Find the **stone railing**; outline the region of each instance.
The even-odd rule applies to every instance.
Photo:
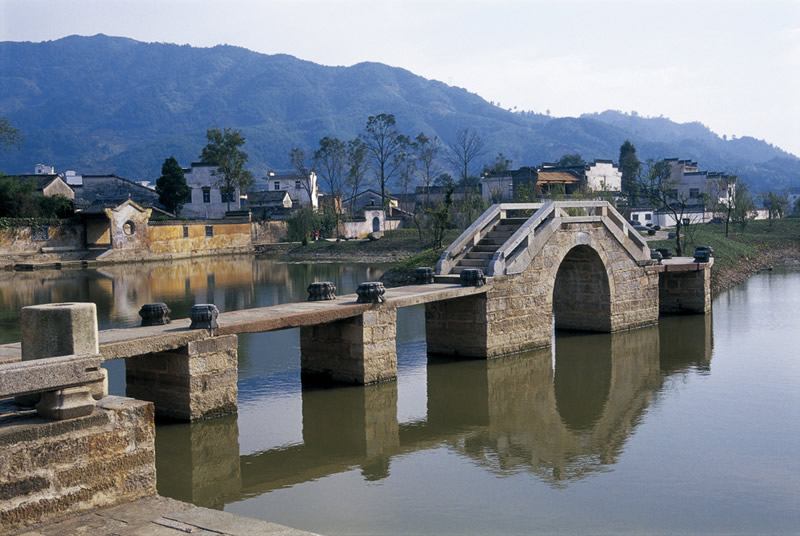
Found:
[[[512,210],[537,210],[543,205],[540,203],[504,203],[492,205],[443,252],[436,266],[436,274],[448,274],[453,266],[464,256],[469,249],[475,245],[503,219],[506,218],[507,213]]]
[[[583,223],[598,222],[603,224],[632,256],[640,263],[650,263],[649,249],[645,241],[633,227],[606,201],[550,201],[541,206],[495,253],[491,261],[487,275],[492,276],[503,274],[515,274],[523,272],[531,261],[563,223]]]

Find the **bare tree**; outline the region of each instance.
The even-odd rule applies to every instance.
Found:
[[[656,162],[652,160],[647,160],[647,175],[637,177],[638,191],[646,197],[655,209],[664,210],[672,216],[676,223],[676,255],[681,257],[685,245],[682,241],[683,226],[689,225],[689,219],[684,217],[687,211],[689,198],[679,192],[677,181],[672,178],[672,169],[669,162],[664,160]]]
[[[312,191],[313,193],[312,178],[313,171],[308,165],[306,161],[306,154],[304,150],[299,148],[293,148],[290,152],[290,161],[292,169],[301,177],[300,185],[308,193],[309,203],[313,208]]]
[[[417,164],[416,152],[417,148],[416,143],[406,136],[400,135],[401,143],[398,151],[395,155],[393,161],[394,165],[398,171],[398,176],[401,190],[404,194],[408,194],[408,188],[413,181],[416,174]]]
[[[399,151],[403,141],[399,132],[396,127],[396,121],[393,114],[381,114],[374,116],[369,116],[363,132],[361,138],[374,161],[377,176],[381,191],[381,203],[385,206],[385,187],[397,170],[394,164],[394,157]]]
[[[432,138],[428,138],[424,133],[420,132],[415,139],[417,146],[417,158],[419,165],[419,170],[421,174],[426,193],[425,208],[429,206],[429,198],[430,188],[439,168],[437,158],[441,148],[441,142],[437,135]]]
[[[339,237],[339,224],[343,189],[347,171],[347,144],[336,138],[330,138],[326,136],[319,141],[320,148],[315,151],[313,156],[314,166],[320,178],[327,186],[333,201],[333,208],[336,219],[336,236]]]
[[[484,150],[484,143],[480,137],[474,129],[464,128],[457,131],[455,137],[455,141],[449,145],[449,149],[448,160],[453,167],[457,174],[461,183],[466,185],[471,175],[470,172],[475,164],[475,160],[483,154]]]
[[[347,164],[348,170],[346,179],[346,183],[350,192],[351,202],[349,209],[352,214],[355,198],[364,181],[367,169],[367,157],[368,155],[367,148],[362,139],[358,137],[347,142]]]

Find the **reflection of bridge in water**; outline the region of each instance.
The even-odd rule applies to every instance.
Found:
[[[487,470],[498,474],[532,472],[543,481],[559,487],[598,471],[607,471],[616,462],[627,441],[669,377],[690,370],[708,370],[712,351],[711,316],[670,318],[656,326],[616,334],[558,336],[554,368],[549,348],[493,360],[429,360],[427,367],[427,417],[423,420],[398,424],[397,413],[398,390],[396,382],[334,389],[304,389],[302,393],[303,443],[240,456],[238,422],[235,415],[191,425],[190,434],[180,433],[181,428],[162,427],[157,434],[159,493],[201,505],[214,507],[358,468],[368,481],[388,477],[392,458],[416,451],[438,448],[452,449]]]

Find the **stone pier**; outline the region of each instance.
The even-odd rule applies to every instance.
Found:
[[[175,420],[192,421],[237,412],[238,338],[235,334],[193,341],[177,349],[131,357],[126,360],[127,395],[134,398],[153,402],[156,407],[156,416]]]
[[[713,261],[709,263],[698,263],[684,262],[680,264],[674,264],[669,261],[664,261],[663,270],[659,275],[659,311],[665,313],[703,314],[711,312],[712,297],[711,286],[711,268]]]
[[[330,380],[343,383],[366,384],[397,379],[397,359],[395,342],[396,330],[396,308],[377,305],[358,316],[327,323],[301,327],[301,366],[303,377],[312,380]]]

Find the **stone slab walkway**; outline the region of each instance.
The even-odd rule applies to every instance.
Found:
[[[198,507],[172,499],[156,496],[113,507],[99,509],[95,511],[48,524],[21,530],[11,535],[16,536],[184,536],[188,534],[198,536],[311,536],[313,534],[280,525],[243,517],[224,512]]]

